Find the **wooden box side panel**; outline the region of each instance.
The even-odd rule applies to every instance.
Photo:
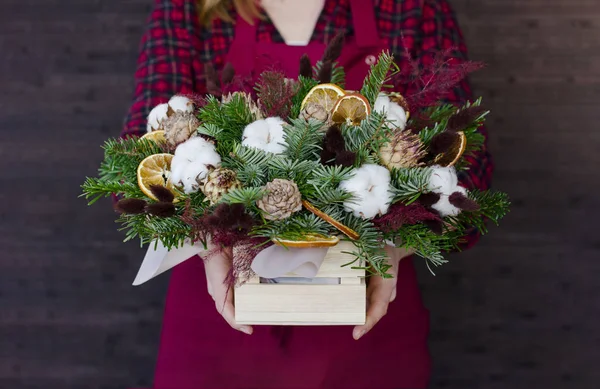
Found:
[[[364,324],[366,312],[366,289],[364,281],[356,285],[297,285],[275,284],[246,284],[236,289],[235,294],[235,313],[237,322],[243,324],[306,325],[349,325]]]

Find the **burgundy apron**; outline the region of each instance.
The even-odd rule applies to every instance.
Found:
[[[390,306],[387,314],[371,332],[358,341],[352,340],[352,326],[320,327],[294,327],[285,346],[281,346],[281,338],[272,334],[273,326],[255,326],[253,335],[249,336],[231,329],[217,312],[213,301],[207,292],[202,259],[195,257],[173,268],[166,304],[154,385],[155,389],[374,389],[426,388],[429,377],[430,365],[427,343],[429,321],[427,312],[422,304],[412,260],[408,258],[400,262],[396,299]],[[313,61],[320,59],[325,47],[322,43],[311,43],[307,46],[293,47],[282,44],[256,42],[257,28],[240,19],[236,26],[236,33],[228,58],[240,76],[258,75],[263,69],[274,68],[285,72],[288,77],[297,77],[300,56],[307,52]],[[347,74],[347,88],[356,90],[360,88],[370,66],[383,48],[378,38],[372,1],[367,0],[351,0],[355,37],[349,38],[340,61]]]

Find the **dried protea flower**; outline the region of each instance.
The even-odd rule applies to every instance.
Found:
[[[235,92],[222,96],[222,104],[226,104],[232,101],[235,96],[241,96],[245,101],[246,105],[252,114],[255,120],[259,120],[264,118],[262,111],[259,105],[252,97],[249,93],[243,92]]]
[[[235,172],[229,169],[221,168],[217,168],[208,175],[202,191],[206,196],[211,205],[218,203],[225,194],[234,189],[241,188],[241,184]]]
[[[380,155],[381,161],[387,168],[407,168],[420,166],[420,161],[426,154],[425,148],[418,135],[413,134],[408,131],[399,131],[392,135],[391,141],[383,146],[380,150]]]
[[[292,181],[281,179],[276,179],[266,185],[266,193],[264,197],[257,201],[257,206],[264,211],[264,217],[269,220],[282,220],[289,217],[294,213],[302,209],[301,194],[296,184]]]
[[[306,120],[313,119],[326,123],[330,122],[330,114],[323,105],[316,103],[310,103],[307,104],[301,112],[299,116]]]
[[[200,125],[200,122],[193,113],[178,111],[162,122],[162,128],[165,132],[165,138],[169,147],[174,148],[191,138],[192,136]]]

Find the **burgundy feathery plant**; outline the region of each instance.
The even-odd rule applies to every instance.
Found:
[[[450,93],[452,89],[471,73],[482,68],[484,63],[459,59],[453,54],[457,51],[455,46],[435,53],[426,53],[416,60],[406,47],[405,52],[406,61],[401,66],[401,70],[393,79],[395,85],[403,84],[408,91],[404,97],[413,112],[417,112],[422,109],[436,104]]]
[[[257,93],[265,112],[268,117],[278,116],[284,118],[289,116],[291,109],[292,101],[297,89],[295,84],[287,81],[284,73],[277,71],[268,71],[262,73],[257,83]]]
[[[373,220],[373,222],[382,232],[390,232],[398,230],[404,225],[416,224],[427,221],[441,221],[440,216],[430,211],[425,206],[415,201],[414,203],[407,205],[400,203],[396,203],[390,207],[388,213]]]

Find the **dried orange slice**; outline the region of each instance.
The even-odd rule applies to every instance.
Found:
[[[158,144],[167,142],[166,141],[165,134],[165,130],[156,130],[158,131],[154,131],[147,133],[140,138],[150,140]]]
[[[158,200],[149,188],[153,185],[163,186],[174,192],[172,183],[169,177],[170,175],[170,168],[173,155],[164,153],[165,154],[154,154],[144,159],[138,166],[137,173],[138,185],[144,194],[150,198]]]
[[[305,97],[302,102],[301,106],[301,110],[305,108],[309,103],[313,103],[322,106],[327,112],[331,112],[334,106],[340,97],[344,96],[345,92],[344,90],[335,84],[328,83],[326,84],[320,84],[312,88]]]
[[[456,134],[455,139],[451,146],[443,153],[436,156],[434,160],[434,164],[446,167],[452,166],[456,164],[464,153],[466,149],[467,145],[467,138],[464,132],[460,131],[455,133]]]
[[[330,247],[334,246],[338,244],[340,240],[337,236],[328,236],[317,234],[307,234],[300,240],[290,240],[280,239],[276,238],[272,239],[273,243],[280,246],[292,248],[311,248]]]
[[[333,109],[332,120],[333,122],[338,124],[345,123],[349,125],[359,125],[371,112],[371,108],[367,99],[362,95],[358,93],[349,93],[339,98]]]
[[[314,214],[318,217],[324,220],[353,240],[358,240],[360,236],[357,232],[351,229],[345,225],[334,219],[328,215],[317,208],[306,200],[303,200],[302,203],[305,208]]]

